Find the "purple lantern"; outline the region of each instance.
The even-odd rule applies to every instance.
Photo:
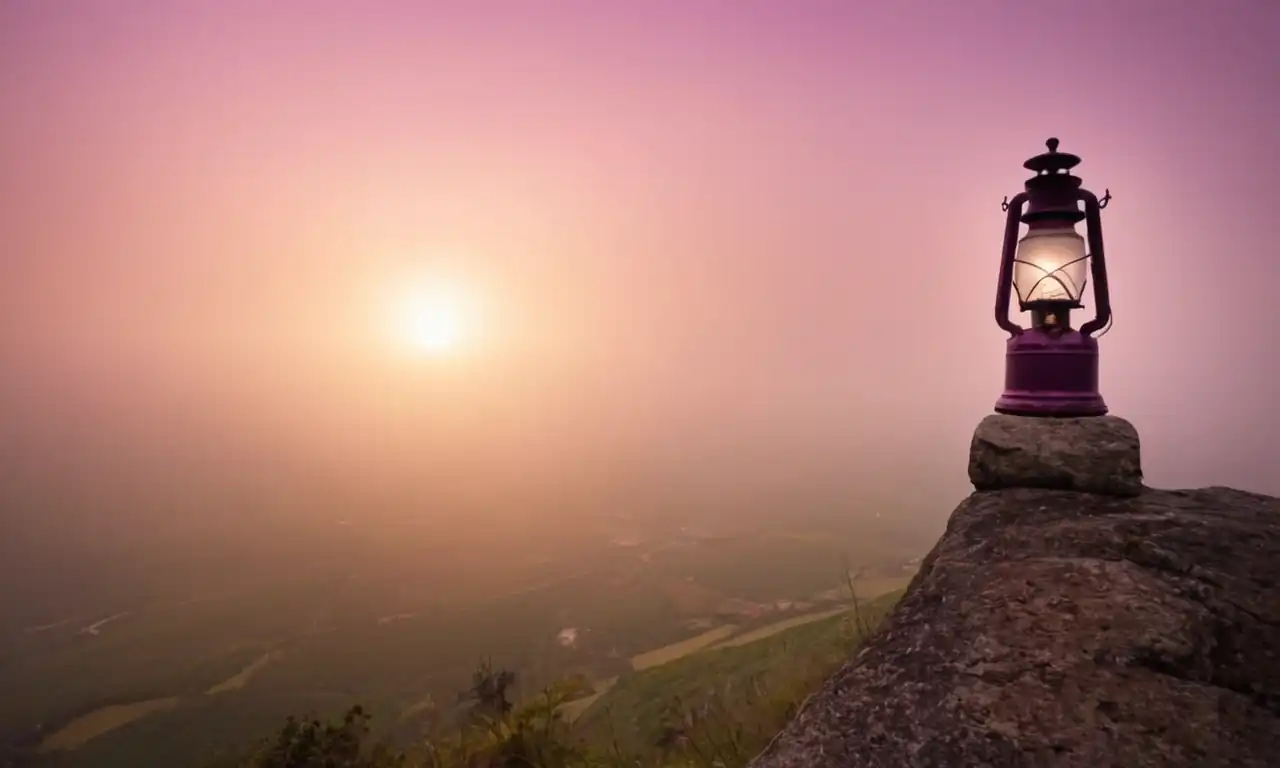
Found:
[[[1059,140],[1051,137],[1046,143],[1048,151],[1025,162],[1024,167],[1036,174],[1025,182],[1025,190],[1003,204],[1007,217],[995,310],[996,323],[1011,335],[1007,342],[1005,388],[994,409],[1000,413],[1028,416],[1057,417],[1099,416],[1108,412],[1098,388],[1098,345],[1094,335],[1110,323],[1111,312],[1099,213],[1111,198],[1108,190],[1101,199],[1081,186],[1081,179],[1069,173],[1082,160],[1077,156],[1057,151]],[[1091,260],[1097,310],[1094,318],[1076,329],[1071,326],[1070,311],[1080,308]],[[1010,290],[1016,291],[1021,311],[1031,311],[1031,328],[1024,328],[1009,320]],[[1075,231],[1076,223],[1086,220],[1087,242]],[[1028,225],[1025,235],[1019,240],[1020,222]]]

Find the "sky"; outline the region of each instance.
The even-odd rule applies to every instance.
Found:
[[[461,524],[479,511],[528,522],[587,511],[767,509],[780,517],[808,504],[851,515],[883,512],[937,531],[965,493],[968,440],[1002,390],[1004,335],[992,320],[1005,197],[1022,190],[1023,161],[1058,136],[1088,188],[1115,196],[1103,215],[1115,323],[1101,345],[1101,389],[1112,411],[1139,427],[1148,484],[1163,487],[1227,485],[1280,495],[1280,340],[1271,299],[1279,278],[1280,4],[1266,0],[723,2],[204,0],[8,0],[0,8],[0,455],[6,527],[143,531],[176,521],[393,513]],[[424,274],[461,285],[477,305],[474,337],[450,355],[424,357],[396,342],[384,319],[399,290]]]

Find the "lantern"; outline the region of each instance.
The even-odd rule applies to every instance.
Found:
[[[995,407],[996,412],[1026,416],[1071,417],[1104,415],[1108,410],[1098,390],[1098,347],[1095,335],[1112,319],[1099,214],[1111,198],[1108,190],[1101,199],[1081,186],[1081,179],[1069,173],[1082,160],[1077,156],[1056,151],[1060,142],[1053,137],[1046,142],[1048,152],[1032,157],[1023,166],[1036,174],[1025,182],[1025,191],[1002,204],[1007,216],[995,311],[996,323],[1011,335],[1007,342],[1005,388]],[[1072,325],[1070,313],[1081,308],[1088,275],[1092,274],[1096,316],[1076,329]],[[1024,328],[1009,320],[1010,295],[1017,294],[1020,311],[1030,312],[1031,328]],[[1087,240],[1076,231],[1076,224],[1085,221]],[[1026,234],[1019,239],[1020,224],[1027,224]]]

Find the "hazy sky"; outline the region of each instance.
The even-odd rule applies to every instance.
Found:
[[[1272,304],[1280,273],[1280,4],[1273,0],[869,1],[638,1],[9,0],[0,6],[0,393],[4,484],[19,518],[93,510],[97,521],[142,508],[174,516],[228,514],[228,508],[404,507],[435,515],[470,504],[538,515],[530,498],[643,511],[645,504],[891,504],[940,520],[964,494],[968,438],[1001,392],[1004,337],[990,317],[1004,220],[999,200],[1022,189],[1023,163],[1051,135],[1080,156],[1085,186],[1115,195],[1104,215],[1116,326],[1101,342],[1103,393],[1113,411],[1139,426],[1151,485],[1227,484],[1280,495],[1280,340]],[[395,344],[381,321],[398,286],[423,269],[460,283],[483,307],[476,342],[445,359],[422,358]]]

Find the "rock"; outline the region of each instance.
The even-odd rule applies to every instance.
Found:
[[[977,490],[994,490],[1006,488],[1040,488],[1079,491],[1120,496],[1136,496],[1143,491],[1139,438],[1136,429],[1126,420],[1113,416],[1074,418],[1039,418],[994,414],[985,418],[976,429],[971,443],[969,477]]]
[[[945,531],[889,620],[807,703],[798,716],[752,764],[753,768],[964,768],[970,766],[1141,767],[1280,766],[1280,500],[1226,488],[1179,491],[1146,490],[1128,498],[1056,490],[1021,488],[974,493],[955,510]]]

